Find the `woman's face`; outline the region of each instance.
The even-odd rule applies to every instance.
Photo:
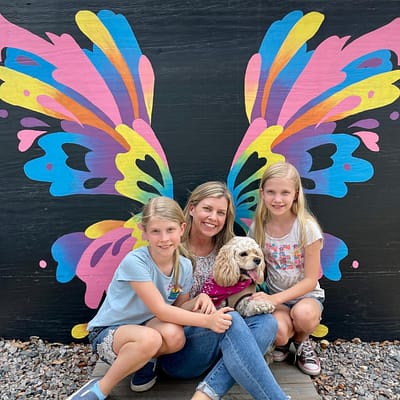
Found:
[[[189,212],[192,218],[192,224],[190,236],[195,235],[213,237],[223,230],[226,221],[228,206],[228,202],[226,198],[222,196],[223,197],[208,197],[202,200],[196,205],[191,205]]]

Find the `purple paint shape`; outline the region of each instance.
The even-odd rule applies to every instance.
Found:
[[[395,111],[390,114],[390,119],[394,121],[395,120],[399,119],[399,112]]]
[[[45,122],[40,119],[33,117],[24,117],[26,118],[22,118],[20,121],[21,126],[30,128],[35,127],[49,127],[49,125]]]
[[[360,120],[350,125],[349,128],[354,127],[358,127],[366,129],[374,129],[380,126],[380,124],[378,120],[371,118],[367,119]]]

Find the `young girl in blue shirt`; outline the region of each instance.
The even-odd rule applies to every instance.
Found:
[[[134,250],[127,254],[117,269],[108,288],[107,295],[96,315],[88,324],[89,336],[93,349],[110,367],[102,378],[91,380],[67,399],[104,400],[119,381],[145,367],[154,372],[156,357],[180,350],[185,345],[184,325],[203,327],[222,334],[231,326],[232,318],[226,311],[231,311],[229,307],[216,311],[209,296],[201,295],[189,300],[189,294],[192,284],[192,263],[187,259],[180,255],[180,241],[185,229],[185,217],[178,203],[168,197],[154,197],[145,205],[142,215],[143,238],[148,241],[148,246]],[[140,381],[136,382],[134,373],[131,383],[132,390],[137,391],[146,390],[154,384],[156,377],[155,372],[152,379],[143,385]]]

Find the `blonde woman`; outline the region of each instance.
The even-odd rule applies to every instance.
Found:
[[[217,400],[223,397],[236,382],[241,386],[256,400],[264,400],[268,399],[283,400],[288,398],[276,382],[263,356],[275,339],[277,327],[276,321],[269,313],[243,319],[237,312],[233,311],[228,313],[232,318],[232,325],[225,333],[215,333],[208,329],[196,327],[185,327],[186,344],[181,351],[160,357],[159,361],[162,368],[169,375],[182,378],[195,378],[209,371],[197,388],[191,400]],[[195,188],[188,199],[184,212],[186,219],[186,227],[183,237],[183,245],[186,250],[186,254],[194,263],[193,284],[190,294],[192,299],[198,296],[203,284],[212,273],[217,252],[233,235],[233,226],[235,217],[232,197],[224,182],[212,181],[201,184]]]

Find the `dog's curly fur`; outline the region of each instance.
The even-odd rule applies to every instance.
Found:
[[[261,284],[264,279],[264,275],[265,265],[264,256],[261,249],[253,238],[241,236],[235,236],[221,248],[217,255],[214,268],[213,275],[215,282],[219,285],[225,287],[234,286],[240,281],[251,279],[252,283],[243,291],[228,297],[225,305],[233,306],[242,316],[247,317],[258,314],[267,313],[272,313],[275,309],[274,305],[268,302],[262,302],[251,300],[250,297],[256,290],[256,284]]]

